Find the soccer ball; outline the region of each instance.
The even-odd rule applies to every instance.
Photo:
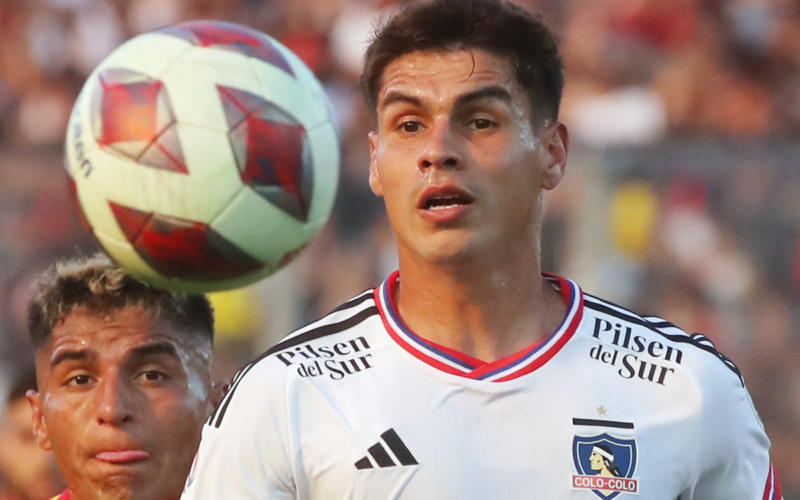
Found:
[[[290,51],[270,37],[238,24],[195,20],[136,36],[115,50],[89,76],[73,108],[68,125],[65,161],[80,217],[107,253],[130,273],[156,287],[198,294],[239,287],[266,277],[291,261],[326,222],[334,201],[339,171],[339,141],[331,107],[315,75]]]

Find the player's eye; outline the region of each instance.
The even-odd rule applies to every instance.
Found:
[[[420,131],[422,127],[420,123],[415,121],[406,121],[400,124],[400,128],[403,132],[408,133],[415,133]]]
[[[143,372],[140,376],[141,380],[146,382],[151,383],[161,382],[167,380],[167,375],[162,372],[154,370],[148,370]]]
[[[472,124],[475,129],[479,130],[483,130],[491,128],[495,124],[492,121],[484,118],[479,118],[474,120]]]
[[[91,381],[91,377],[85,374],[81,374],[72,377],[67,381],[68,385],[79,386],[83,386],[89,384]]]

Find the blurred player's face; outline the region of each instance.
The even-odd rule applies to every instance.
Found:
[[[40,449],[34,438],[31,423],[31,408],[25,397],[11,402],[7,408],[0,430],[0,475],[3,479],[6,493],[10,493],[12,498],[18,497],[22,500],[31,500],[49,498],[59,493],[63,485],[52,453]]]
[[[385,199],[388,215],[397,236],[401,261],[416,257],[442,266],[486,255],[494,259],[505,259],[514,253],[537,251],[541,222],[541,195],[543,190],[555,187],[563,176],[567,147],[567,129],[559,122],[550,124],[533,114],[528,98],[518,83],[509,60],[480,50],[465,50],[450,52],[416,52],[403,56],[389,64],[383,72],[377,107],[378,131],[370,133],[371,155],[370,183],[374,192]]]
[[[33,412],[34,429],[40,446],[53,451],[75,500],[114,499],[168,500],[179,498],[200,438],[201,428],[211,409],[209,368],[211,353],[211,342],[178,332],[167,322],[153,318],[136,307],[125,307],[104,315],[94,315],[82,310],[75,311],[54,329],[49,343],[38,350],[36,362],[40,393],[29,393]]]

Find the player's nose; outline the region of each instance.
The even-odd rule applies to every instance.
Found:
[[[432,167],[437,168],[457,168],[463,165],[463,157],[459,149],[460,143],[457,133],[447,117],[440,117],[433,121],[431,128],[424,137],[424,145],[420,151],[417,163],[420,170],[428,169]]]
[[[133,401],[134,396],[131,392],[132,390],[119,375],[115,374],[104,377],[99,383],[96,390],[97,420],[99,424],[118,426],[133,420]]]

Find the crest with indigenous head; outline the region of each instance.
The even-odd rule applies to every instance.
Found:
[[[638,461],[638,452],[633,423],[582,419],[573,419],[574,424],[584,428],[574,436],[572,450],[575,473],[572,477],[572,489],[590,490],[603,500],[611,500],[622,494],[639,495],[639,480],[635,477]],[[597,435],[597,429],[602,427],[605,431]]]

